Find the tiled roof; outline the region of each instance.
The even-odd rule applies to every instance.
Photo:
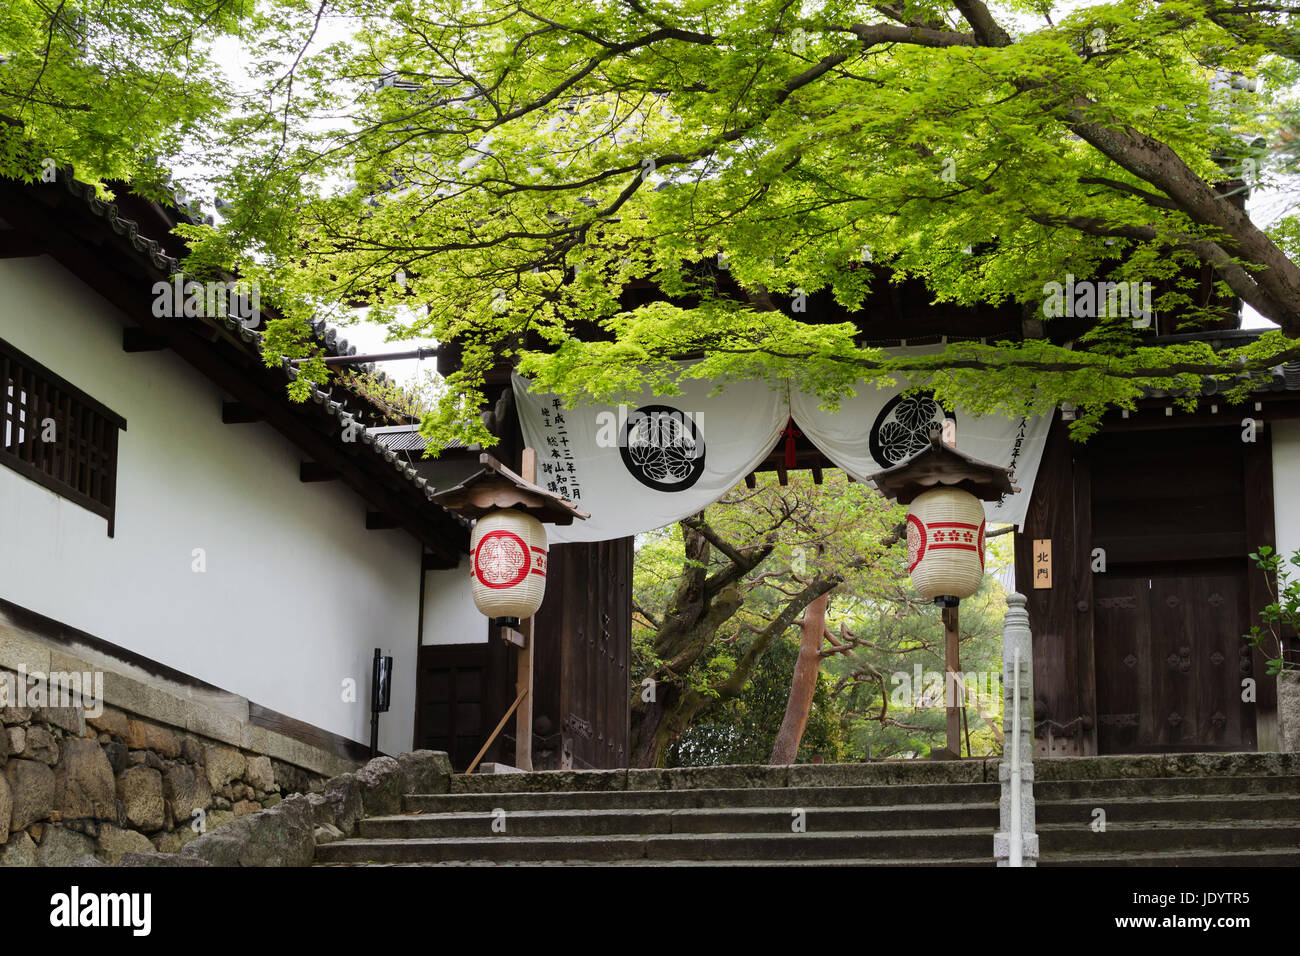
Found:
[[[1149,340],[1150,345],[1169,345],[1194,342],[1206,342],[1216,351],[1244,346],[1256,340],[1267,330],[1261,329],[1234,329],[1230,330],[1216,330],[1158,336]],[[1300,361],[1274,367],[1266,372],[1256,372],[1249,376],[1238,376],[1239,381],[1249,379],[1252,383],[1251,392],[1258,393],[1300,391]],[[1211,377],[1202,380],[1201,395],[1212,396],[1227,391],[1227,386]],[[1162,389],[1148,389],[1146,395],[1151,398],[1180,397],[1178,392]]]
[[[94,186],[75,180],[70,166],[58,177],[69,193],[83,201],[93,214],[101,219],[142,260],[169,276],[183,272],[179,260],[166,254],[158,242],[140,234],[137,223],[122,216],[116,204],[97,197]],[[320,388],[311,386],[310,401],[324,414],[334,419],[337,425],[338,439],[342,444],[347,426],[355,426],[351,430],[357,441],[404,478],[426,502],[426,506],[444,511],[440,506],[429,500],[435,492],[434,487],[401,455],[379,438],[383,430],[363,425],[345,407]],[[230,315],[218,318],[204,317],[201,321],[223,328],[261,362],[262,333],[247,328]],[[327,352],[331,354],[355,354],[357,350],[338,338],[337,332],[320,321],[315,327]],[[279,366],[287,383],[296,379],[299,373],[288,358],[282,358]],[[450,512],[445,512],[464,528],[469,522]],[[295,405],[288,396],[287,389],[283,398],[286,404]],[[185,217],[192,222],[199,221],[188,211]]]
[[[392,426],[372,427],[368,430],[388,448],[396,452],[418,452],[423,454],[428,444],[415,425]],[[469,450],[479,447],[470,445],[458,440],[452,440],[444,446],[444,450]]]

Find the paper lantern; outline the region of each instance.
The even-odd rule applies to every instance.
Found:
[[[926,599],[945,597],[962,599],[973,595],[982,583],[984,571],[985,513],[980,501],[973,493],[954,487],[944,486],[920,494],[912,502],[907,519],[907,541],[909,569],[914,586]]]
[[[471,536],[471,569],[473,597],[477,608],[486,616],[495,620],[510,619],[514,624],[533,615],[541,605],[545,591],[547,563],[547,539],[543,524],[535,517],[516,509],[493,510],[477,520]]]

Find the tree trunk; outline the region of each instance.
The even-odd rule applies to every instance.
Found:
[[[671,716],[679,695],[674,685],[664,682],[655,686],[655,699],[645,703],[636,727],[629,765],[634,768],[649,768],[661,765],[671,740],[670,734]]]
[[[826,626],[826,616],[829,597],[829,591],[814,599],[806,608],[801,628],[800,648],[794,671],[785,714],[769,761],[770,765],[786,765],[794,762],[809,718],[819,675],[821,643]]]

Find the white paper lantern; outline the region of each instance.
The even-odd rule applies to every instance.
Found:
[[[471,538],[471,569],[473,597],[477,608],[489,618],[529,618],[538,610],[544,597],[547,566],[547,539],[543,524],[534,517],[516,509],[505,509],[484,515],[476,522]]]
[[[907,518],[907,540],[909,569],[914,586],[927,599],[948,596],[960,599],[973,595],[982,583],[984,572],[985,514],[979,499],[969,492],[953,487],[939,487],[915,497]]]

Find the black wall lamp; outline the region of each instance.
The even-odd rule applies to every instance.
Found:
[[[378,756],[379,714],[389,711],[391,694],[393,659],[391,656],[383,656],[380,648],[376,648],[372,666],[371,699],[371,739],[370,750],[372,758]]]

